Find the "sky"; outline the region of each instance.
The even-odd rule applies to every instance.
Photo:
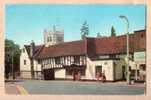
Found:
[[[5,8],[5,38],[13,40],[15,43],[20,45],[20,47],[23,47],[23,45],[28,44],[33,40],[37,45],[42,44],[44,43],[43,36],[43,32],[45,29],[48,30],[52,30],[52,25],[56,25],[57,29],[60,30],[64,30],[64,39],[65,41],[69,41],[80,40],[81,38],[80,30],[82,25],[86,20],[89,26],[89,37],[96,37],[96,36],[98,32],[103,36],[110,36],[111,32],[111,28],[113,25],[116,31],[116,35],[121,35],[125,34],[126,30],[126,22],[124,19],[120,19],[119,16],[122,15],[126,16],[128,18],[130,26],[129,27],[129,32],[131,33],[135,31],[145,29],[146,25],[145,20],[146,16],[144,15],[146,14],[145,9],[146,11],[145,5],[113,5],[91,4],[75,4],[77,5],[71,4],[39,4],[8,4]]]

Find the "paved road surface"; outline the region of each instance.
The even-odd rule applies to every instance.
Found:
[[[143,84],[127,85],[127,84],[122,82],[114,83],[109,83],[91,82],[87,82],[69,81],[52,81],[34,80],[25,80],[27,81],[23,81],[15,82],[15,84],[23,88],[29,93],[27,94],[64,94],[71,95],[69,94],[82,95],[90,95],[88,94],[97,95],[131,95],[142,95],[144,94],[145,86]]]

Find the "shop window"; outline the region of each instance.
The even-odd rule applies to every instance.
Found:
[[[140,66],[140,70],[141,70],[145,71],[146,69],[146,68],[145,64],[141,64]]]
[[[102,66],[96,66],[95,69],[95,74],[97,77],[98,72],[100,74],[102,74]]]
[[[70,68],[67,68],[66,71],[66,75],[73,75],[73,71],[77,74],[79,71],[81,75],[81,76],[85,76],[85,69],[76,69],[74,70]]]

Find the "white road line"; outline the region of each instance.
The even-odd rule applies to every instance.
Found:
[[[29,95],[29,94],[26,89],[19,85],[16,86],[19,91],[21,95]]]

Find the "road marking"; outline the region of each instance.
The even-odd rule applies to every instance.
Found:
[[[17,85],[17,89],[18,89],[21,95],[28,95],[30,94],[26,91],[28,90],[24,90],[26,89],[22,87],[23,86]]]

